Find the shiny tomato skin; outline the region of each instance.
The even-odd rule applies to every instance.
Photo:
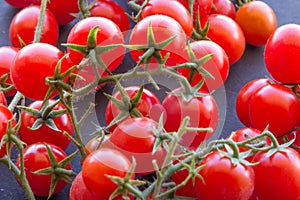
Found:
[[[0,104],[0,139],[1,141],[3,137],[6,133],[6,132],[8,125],[9,119],[10,121],[13,117],[13,113],[5,106],[6,105]],[[1,158],[7,154],[6,145],[5,143],[0,149],[0,158]],[[16,120],[13,120],[12,122],[12,126],[15,126],[16,124]]]
[[[98,148],[102,147],[102,144],[108,140],[111,134],[106,134],[103,139],[103,141],[101,137],[95,137],[89,140],[86,144],[84,148],[85,153],[87,154],[85,155],[88,155],[94,151],[100,149]]]
[[[64,1],[58,0],[52,0],[47,3],[47,8],[55,15],[58,25],[65,25],[69,23],[75,19],[75,17],[70,14],[75,14],[79,12],[78,0],[62,0]],[[33,3],[37,5],[39,5],[41,4],[41,0],[33,0]]]
[[[33,100],[43,100],[45,95],[49,89],[49,85],[45,84],[45,78],[54,75],[55,69],[58,61],[64,56],[63,52],[56,47],[49,44],[43,43],[34,43],[26,46],[20,50],[17,55],[11,68],[11,78],[16,89],[24,95],[29,98]],[[61,73],[69,69],[74,64],[67,58],[62,61],[61,68]],[[50,98],[55,96],[57,92],[53,92],[50,96]]]
[[[152,160],[156,159],[158,166],[161,166],[163,162],[166,155],[166,151],[161,145],[154,154],[152,153],[156,137],[152,129],[158,126],[157,122],[149,118],[143,117],[139,117],[137,118],[131,118],[124,121],[118,125],[111,135],[108,141],[107,140],[109,146],[116,149],[121,152],[130,159],[134,156],[137,164],[135,171],[136,174],[143,175],[148,174],[154,172],[154,168],[152,164]]]
[[[249,104],[253,96],[258,90],[267,85],[271,84],[270,80],[265,78],[258,78],[251,81],[244,85],[238,93],[237,97],[236,98],[236,112],[239,119],[246,127],[252,127],[252,125],[249,116]]]
[[[228,0],[213,0],[213,6],[211,10],[210,14],[222,14],[227,16],[235,20],[235,18],[236,12],[235,7],[232,1]]]
[[[117,187],[115,183],[106,176],[107,175],[122,177],[125,177],[131,166],[131,162],[120,152],[116,150],[112,149],[104,148],[95,151],[90,154],[84,161],[82,167],[82,177],[86,187],[92,194],[98,197],[97,200],[107,200]],[[113,199],[124,199],[120,196],[119,196]],[[131,178],[132,180],[134,177],[134,173]]]
[[[260,152],[254,157],[253,162],[259,162],[258,164],[253,166],[255,174],[255,192],[259,199],[266,199],[279,200],[283,199],[288,200],[292,200],[299,199],[300,195],[300,157],[298,153],[295,150],[288,147],[285,151],[278,151],[270,156],[267,155],[267,152]]]
[[[185,32],[188,38],[189,37],[190,37],[193,31],[193,21],[189,12],[188,11],[182,4],[175,0],[163,0],[165,1],[157,0],[150,0],[147,5],[143,8],[142,12],[141,17],[144,18],[148,16],[157,14],[164,15],[168,16],[176,20],[181,26]]]
[[[242,56],[245,50],[246,43],[245,41],[245,37],[242,30],[238,24],[232,19],[224,15],[218,14],[210,14],[207,19],[209,22],[209,27],[207,35],[207,37],[221,46],[225,51],[229,59],[229,64],[231,65],[238,61]],[[203,20],[206,21],[206,19]]]
[[[180,144],[191,149],[195,149],[205,140],[211,137],[216,129],[218,125],[218,107],[214,98],[214,97],[209,94],[203,97],[193,98],[189,102],[184,102],[182,98],[169,94],[163,99],[162,105],[164,108],[164,112],[165,122],[164,127],[168,133],[169,132],[177,131],[180,126],[183,119],[188,116],[190,117],[189,126],[192,127],[199,127],[206,128],[211,127],[213,130],[213,132],[204,131],[194,132],[188,132],[183,135],[181,139]]]
[[[2,105],[7,106],[7,101],[5,96],[3,92],[0,90],[0,104],[4,104]]]
[[[300,54],[300,25],[296,24],[286,24],[277,28],[269,38],[265,47],[264,55],[264,59],[266,68],[271,76],[276,80],[282,83],[289,84],[300,84],[300,76],[297,75],[300,73],[298,65]]]
[[[49,167],[50,167],[50,162],[47,150],[45,143],[36,143],[26,147],[24,150],[24,164],[26,177],[33,192],[37,196],[41,196],[46,197],[48,196],[51,182],[51,175],[41,175],[33,174],[32,172]],[[58,162],[59,162],[66,158],[67,156],[65,152],[57,146],[50,144],[48,145],[53,153]],[[53,194],[60,192],[68,183],[62,180],[59,180],[54,190]],[[18,157],[16,161],[16,165],[20,168],[20,157]],[[68,164],[65,169],[70,170],[72,165]]]
[[[70,200],[92,200],[97,199],[97,196],[93,193],[90,192],[85,185],[85,184],[82,177],[82,172],[79,172],[73,181],[71,186],[69,194]]]
[[[130,29],[130,22],[128,17],[126,14],[125,10],[119,4],[114,1],[108,0],[98,0],[90,10],[90,16],[92,17],[96,17],[96,16],[100,17],[104,17],[109,19],[118,25],[118,26],[125,36],[126,35]]]
[[[144,88],[142,94],[142,96],[136,108],[142,115],[146,117],[150,117],[152,107],[156,105],[159,105],[160,103],[159,99],[149,90]],[[112,101],[109,101],[106,110],[105,118],[107,126],[121,111]],[[140,88],[141,87],[135,86],[129,86],[131,87],[126,87],[125,90],[131,99],[132,98],[138,93],[138,92]],[[121,101],[122,97],[119,91],[118,90],[113,96]],[[109,129],[112,133],[114,129],[115,129],[117,125],[114,125]]]
[[[254,94],[249,103],[249,116],[253,127],[263,131],[269,124],[269,130],[277,137],[281,136],[288,133],[292,130],[299,125],[300,115],[300,103],[296,95],[292,91],[291,89],[279,84],[272,84],[264,87],[259,90]]]
[[[206,69],[214,78],[214,79],[207,77],[205,80],[204,86],[202,87],[204,90],[211,91],[218,89],[222,85],[223,85],[228,76],[229,72],[229,62],[228,57],[223,48],[213,41],[201,40],[200,41],[190,42],[190,46],[194,53],[196,58],[199,59],[209,54],[214,54],[207,62],[202,65],[204,69]],[[190,82],[192,86],[193,86],[200,82],[203,77],[200,73],[196,73],[194,77]],[[190,73],[190,69],[183,68],[179,68],[177,71],[189,80]]]
[[[253,192],[254,188],[255,177],[253,169],[249,166],[245,166],[244,164],[238,163],[234,165],[231,160],[223,155],[219,152],[216,151],[209,154],[201,161],[200,165],[206,165],[198,173],[204,178],[204,184],[201,179],[197,178],[195,182],[195,185],[198,196],[198,199],[205,200],[223,200],[225,196],[227,199],[235,199],[248,200],[251,196]]]
[[[5,2],[12,6],[16,8],[23,8],[30,5],[32,2],[32,0],[5,0]]]
[[[5,74],[10,73],[10,69],[13,64],[13,62],[17,54],[18,50],[17,48],[10,46],[3,46],[1,47],[0,48],[0,77],[4,75]],[[6,96],[13,96],[16,92],[16,90],[14,89],[5,93]],[[9,76],[6,82],[9,84],[12,84],[11,77]]]
[[[253,1],[248,3],[247,3],[242,6],[237,10],[235,18],[236,21],[240,26],[244,33],[247,43],[254,46],[260,46],[265,45],[267,41],[271,34],[275,31],[277,26],[277,22],[275,14],[272,8],[268,4],[261,1]]]
[[[164,49],[160,50],[162,57],[165,57],[167,53],[170,53],[169,59],[166,62],[166,66],[172,66],[183,62],[182,53],[182,49],[184,49],[186,45],[186,35],[184,31],[178,22],[172,18],[164,15],[151,15],[139,21],[133,28],[130,35],[129,42],[130,45],[148,45],[147,38],[147,33],[150,22],[152,26],[153,33],[156,43],[158,43],[175,36],[171,43],[167,45]],[[143,53],[142,51],[134,50],[130,50],[130,53],[134,61],[137,62],[139,61],[140,57]],[[150,61],[153,64],[157,63],[154,58]]]
[[[30,130],[37,118],[31,114],[27,112],[23,112],[21,115],[21,125],[19,131],[20,139],[28,145],[30,145],[39,142],[44,142],[55,145],[59,147],[64,150],[68,147],[71,141],[64,135],[64,131],[65,132],[72,136],[74,131],[74,128],[72,123],[71,118],[69,113],[64,114],[55,118],[52,118],[55,124],[60,131],[56,131],[50,128],[45,124],[36,130]],[[40,110],[42,105],[43,101],[33,101],[28,107],[32,109]],[[55,106],[53,110],[62,110],[66,108],[60,103]],[[56,101],[52,100],[49,100],[49,105],[53,104]]]
[[[26,45],[33,43],[34,37],[35,29],[37,25],[40,12],[40,6],[33,5],[35,6],[29,6],[23,9],[16,14],[12,20],[10,25],[9,32],[9,36],[12,46],[20,48],[21,46],[19,41],[18,36],[20,36]],[[52,45],[56,45],[57,41],[58,41],[59,31],[58,25],[54,15],[51,11],[47,9],[45,14],[41,37],[40,42],[47,43]]]

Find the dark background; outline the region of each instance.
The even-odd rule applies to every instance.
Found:
[[[235,108],[235,101],[238,91],[248,82],[253,79],[268,76],[265,67],[263,57],[264,47],[257,47],[247,46],[246,50],[242,58],[236,63],[230,67],[230,73],[225,85],[224,90],[221,89],[215,93],[220,109],[220,125],[216,137],[226,137],[230,132],[243,127],[236,115]],[[278,26],[289,23],[300,23],[300,17],[299,13],[300,5],[300,1],[290,0],[265,0],[264,2],[268,3],[273,9],[277,17],[277,22]],[[23,190],[20,188],[13,175],[3,164],[0,164],[0,199],[19,200],[26,199]],[[8,33],[10,23],[13,17],[19,10],[11,7],[2,0],[0,2],[0,46],[8,46],[10,45]],[[59,44],[66,41],[67,35],[73,24],[69,25],[60,27],[60,38],[58,44],[59,48],[63,48]],[[69,185],[63,191],[56,195],[55,195],[50,199],[61,200],[68,200]],[[79,172],[80,168],[79,157],[72,161],[72,165],[75,172]],[[76,149],[71,144],[66,153],[71,153]],[[118,0],[127,10],[126,4],[127,0]],[[123,66],[128,66],[126,62],[130,62],[127,60],[123,62]],[[86,126],[86,130],[88,131],[90,127]],[[47,198],[39,198],[43,200]],[[100,114],[100,120],[102,118]],[[96,109],[101,109],[100,107]]]

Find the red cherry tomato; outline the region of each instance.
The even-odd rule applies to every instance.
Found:
[[[194,22],[196,18],[199,12],[200,15],[200,19],[201,19],[207,16],[210,12],[212,8],[213,4],[213,0],[196,0],[194,1],[193,10],[193,14]],[[189,6],[188,0],[177,0],[180,2],[181,2],[188,10]]]
[[[13,117],[13,115],[12,113],[5,105],[1,104],[0,105],[0,139],[1,141],[3,137],[6,133],[6,132],[8,125],[9,119],[10,121]],[[1,158],[7,154],[6,145],[5,143],[4,145],[0,147],[0,158]],[[12,126],[14,126],[16,125],[16,121],[14,119],[12,122]]]
[[[40,6],[30,6],[23,9],[16,14],[13,19],[10,25],[9,32],[10,41],[13,46],[17,47],[21,47],[18,36],[24,41],[26,45],[32,43],[34,39],[34,35],[35,31],[37,25],[40,12]],[[59,33],[58,25],[54,15],[51,11],[47,9],[45,13],[44,21],[42,31],[40,42],[47,43],[54,45],[56,45],[58,39]]]
[[[189,44],[194,53],[196,58],[199,59],[209,54],[214,54],[207,62],[202,65],[204,69],[206,69],[214,78],[214,79],[207,77],[205,79],[205,83],[203,87],[204,90],[211,91],[215,90],[220,87],[224,83],[227,78],[229,71],[229,64],[228,57],[223,49],[217,43],[210,41],[203,40],[199,41],[196,41]],[[186,68],[179,68],[177,71],[184,76],[189,80],[192,86],[193,86],[200,82],[203,77],[200,73],[196,73],[192,79],[190,79],[191,70]]]
[[[75,19],[75,17],[71,15],[79,12],[78,1],[79,0],[66,0],[60,1],[62,0],[50,0],[52,1],[48,1],[47,6],[48,9],[55,15],[58,25],[65,25],[69,23]],[[41,4],[41,0],[33,0],[33,3],[37,5],[39,5]]]
[[[41,175],[33,174],[35,171],[46,168],[51,166],[46,146],[44,143],[36,143],[29,146],[24,149],[24,165],[26,177],[32,190],[35,195],[40,196],[48,196],[51,182],[51,175]],[[54,145],[48,144],[56,159],[58,163],[67,157],[64,151],[58,147]],[[62,180],[59,180],[56,185],[53,194],[55,194],[62,190],[68,183]],[[20,167],[20,157],[18,157],[16,163],[17,166]],[[71,168],[71,164],[68,164],[65,169],[70,170]]]
[[[102,148],[95,151],[90,154],[84,161],[82,167],[82,175],[83,181],[87,189],[96,196],[98,200],[107,200],[117,187],[117,185],[110,179],[106,175],[121,177],[125,177],[131,167],[131,163],[121,152],[111,149],[106,148]],[[120,194],[118,197],[114,198],[119,200],[123,199]],[[134,173],[131,178],[132,180],[134,177]]]
[[[70,198],[70,200],[93,200],[97,198],[97,196],[93,193],[90,192],[85,185],[85,184],[82,177],[82,172],[80,172],[75,178],[72,183],[69,194]]]
[[[84,148],[84,150],[86,154],[87,155],[88,155],[93,152],[97,150],[101,147],[102,147],[102,144],[108,140],[110,136],[110,134],[106,134],[103,139],[103,141],[101,137],[95,137],[89,140],[86,144]]]
[[[213,0],[213,5],[210,13],[213,14],[221,14],[229,17],[233,19],[235,19],[236,11],[235,12],[235,7],[232,1],[228,0]]]
[[[156,105],[159,105],[160,103],[159,99],[149,90],[144,88],[142,94],[141,98],[136,108],[142,115],[146,117],[150,117],[152,107]],[[105,120],[107,125],[116,117],[117,117],[121,110],[111,101],[109,101],[106,110]],[[125,90],[131,99],[132,98],[139,92],[140,87],[136,86],[132,86],[130,87],[126,87]],[[113,96],[121,101],[122,97],[119,91],[118,90]],[[117,125],[115,125],[110,128],[111,133],[114,129],[115,129]],[[130,113],[130,109],[129,107],[129,111]]]
[[[229,64],[231,65],[238,61],[242,56],[244,52],[245,48],[245,37],[242,30],[238,24],[232,19],[224,15],[218,14],[213,14],[208,16],[207,20],[209,21],[209,28],[208,30],[207,37],[221,46],[225,51],[229,59]]]
[[[130,29],[130,24],[128,16],[126,14],[125,10],[117,3],[113,1],[109,0],[98,0],[93,6],[90,10],[90,16],[93,17],[104,17],[109,19],[119,26],[120,30],[126,35]]]
[[[219,152],[213,152],[208,154],[200,164],[205,166],[198,173],[204,178],[204,183],[200,178],[196,178],[195,185],[199,200],[200,199],[207,200],[211,199],[218,200],[224,199],[224,197],[231,199],[249,199],[253,193],[254,187],[255,178],[253,169],[249,166],[239,163],[233,164],[230,158],[226,157]]]
[[[246,127],[252,127],[252,125],[249,116],[249,104],[253,95],[260,89],[265,86],[271,84],[270,80],[269,80],[265,78],[259,78],[249,82],[245,85],[242,88],[239,92],[236,99],[236,112],[239,119]]]
[[[32,0],[5,0],[5,2],[12,6],[16,8],[23,8],[30,5],[32,2]]]
[[[291,200],[298,199],[300,195],[300,156],[294,149],[288,148],[283,151],[278,151],[272,154],[273,155],[268,155],[268,152],[259,152],[254,158],[253,162],[258,162],[258,164],[253,166],[255,174],[255,192],[259,199],[265,200],[263,199],[282,200],[282,199]]]
[[[13,63],[14,60],[17,54],[18,50],[17,48],[9,46],[4,46],[0,47],[0,77],[4,75],[5,74],[10,73],[10,68],[12,67]],[[7,96],[13,96],[16,92],[16,90],[11,90],[4,94]],[[9,76],[6,82],[9,84],[12,84],[11,77]]]
[[[49,44],[43,43],[33,43],[35,44],[30,44],[21,49],[18,53],[11,68],[11,77],[14,85],[17,90],[27,97],[33,100],[43,100],[45,96],[50,86],[45,84],[45,78],[54,75],[55,69],[58,61],[64,56],[62,52],[57,48]],[[69,69],[73,65],[68,58],[63,60],[61,67],[61,73],[62,73]],[[53,92],[50,97],[56,96],[56,92]]]
[[[165,1],[157,0],[150,0],[147,5],[143,8],[142,13],[142,18],[153,15],[157,14],[161,15],[165,15],[170,17],[176,20],[181,26],[185,32],[188,38],[189,37],[190,37],[193,31],[193,22],[190,14],[186,8],[180,3],[178,1],[172,0],[163,0]]]
[[[164,106],[165,114],[164,112],[165,121],[164,128],[169,132],[177,131],[181,124],[181,122],[186,116],[190,116],[189,127],[199,127],[206,128],[210,127],[214,130],[216,130],[218,123],[218,108],[215,100],[213,96],[209,95],[203,97],[193,98],[189,102],[184,102],[182,98],[174,96],[170,94],[165,97],[162,103],[163,108]],[[180,144],[191,149],[195,149],[205,140],[212,136],[214,132],[207,132],[188,132],[184,134],[180,142]]]
[[[30,145],[39,142],[44,142],[55,145],[59,147],[64,150],[66,149],[71,142],[68,137],[64,135],[64,131],[65,132],[72,136],[74,131],[74,128],[69,113],[64,114],[54,118],[51,118],[54,122],[56,126],[60,131],[56,131],[50,128],[45,124],[44,124],[39,128],[35,130],[30,129],[33,125],[37,118],[32,114],[27,112],[23,112],[21,116],[21,125],[19,131],[20,139],[28,145]],[[42,105],[43,101],[33,101],[28,107],[32,109],[40,110]],[[60,103],[55,106],[53,110],[56,111],[65,109],[64,105]],[[50,100],[49,105],[53,104],[55,100]]]
[[[292,90],[282,85],[276,84],[271,84],[265,86],[256,92],[251,99],[249,103],[249,116],[253,127],[263,131],[269,124],[269,130],[277,137],[286,134],[291,131],[300,124],[300,102],[297,97],[292,91]]]
[[[261,1],[251,1],[253,2],[246,3],[241,6],[236,13],[235,20],[240,26],[244,33],[247,43],[256,46],[261,46],[266,44],[267,40],[270,36],[276,29],[277,25],[277,22],[275,14],[272,8],[267,4]]]
[[[296,24],[287,24],[279,27],[270,37],[265,47],[264,58],[266,67],[271,76],[276,80],[282,83],[289,84],[300,84],[300,76],[297,75],[300,73],[299,65],[297,64],[299,60],[300,54],[300,25]]]

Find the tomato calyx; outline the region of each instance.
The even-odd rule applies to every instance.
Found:
[[[238,3],[236,6],[238,7],[238,8],[244,5],[245,4],[252,2],[254,0],[238,0],[237,4]]]
[[[50,167],[49,167],[32,172],[33,174],[40,175],[50,175],[51,177],[51,183],[48,198],[49,199],[52,195],[56,186],[57,182],[60,180],[62,180],[70,184],[72,183],[72,179],[69,177],[76,176],[76,172],[75,174],[72,170],[67,170],[66,168],[72,159],[76,156],[77,152],[77,151],[74,152],[64,159],[58,163],[52,151],[48,145],[46,143],[47,152],[49,157],[50,163]]]
[[[170,134],[166,133],[163,127],[164,124],[163,119],[163,113],[160,117],[157,128],[155,127],[153,127],[153,134],[155,135],[156,139],[153,146],[152,154],[155,154],[157,150],[161,147],[167,151],[169,151],[169,147],[168,143],[172,141],[173,140],[173,136]]]
[[[132,21],[136,22],[136,24],[139,20],[142,14],[143,8],[148,4],[149,0],[144,0],[142,4],[141,5],[137,3],[137,0],[130,0],[128,3],[128,4],[131,8],[137,12],[137,13],[134,17],[134,14],[130,15],[128,15]]]
[[[3,74],[0,78],[0,90],[4,92],[5,93],[9,91],[14,89],[14,85],[12,84],[10,84],[6,81],[8,81],[10,77],[10,73],[5,73],[7,74]]]
[[[200,20],[200,16],[199,12],[198,12],[195,23],[195,29],[194,27],[193,32],[191,38],[195,40],[210,40],[207,36],[207,35],[209,28],[209,20],[206,21],[203,28],[202,28]]]

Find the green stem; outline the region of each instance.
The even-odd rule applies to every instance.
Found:
[[[23,97],[24,99],[24,96],[19,92],[17,92],[14,97],[10,103],[8,107],[9,110],[12,111],[14,110],[18,103]]]
[[[42,31],[43,27],[45,14],[47,6],[47,0],[42,0],[40,7],[40,12],[37,26],[35,30],[35,33],[33,43],[39,43],[42,35]]]

